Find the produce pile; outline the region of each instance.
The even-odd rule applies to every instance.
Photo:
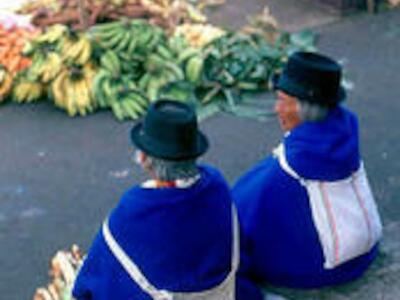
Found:
[[[308,32],[290,34],[280,31],[276,22],[267,9],[251,20],[242,31],[234,32],[205,23],[205,18],[197,8],[210,3],[205,1],[195,4],[180,0],[37,0],[28,3],[19,11],[32,14],[34,20],[38,12],[45,11],[48,16],[60,13],[65,17],[70,15],[67,9],[75,9],[80,19],[51,23],[42,23],[41,30],[15,25],[5,27],[0,17],[0,101],[9,98],[19,103],[26,103],[42,100],[49,100],[58,108],[66,111],[69,116],[84,116],[100,109],[110,109],[118,120],[136,119],[142,116],[150,103],[161,98],[170,98],[190,102],[199,108],[212,104],[219,107],[233,107],[241,101],[240,95],[244,91],[269,90],[272,75],[278,72],[290,53],[299,49],[313,50],[314,36]],[[91,20],[80,17],[94,5],[103,7],[91,22],[89,29],[81,30],[84,20]],[[140,6],[151,12],[145,16],[130,14],[133,8]],[[107,11],[104,5],[120,11],[113,22],[112,12],[106,12],[110,18],[100,15]],[[155,16],[169,21],[169,26],[154,21]]]
[[[206,17],[193,5],[186,1],[178,0],[36,0],[28,3],[17,12],[32,15],[32,23],[36,26],[43,28],[56,24],[64,24],[70,26],[75,29],[79,29],[83,30],[95,24],[118,20],[122,17],[133,18],[142,18],[148,20],[150,24],[158,25],[168,30],[173,30],[177,24],[185,22],[206,22]]]
[[[30,66],[31,62],[29,58],[23,56],[22,51],[25,46],[26,42],[36,35],[36,31],[34,29],[27,27],[17,27],[14,22],[10,23],[4,22],[4,25],[0,22],[0,102],[4,101],[8,96],[11,91],[14,79],[17,73],[25,69]]]
[[[49,274],[51,278],[50,283],[45,287],[41,287],[36,290],[33,300],[72,300],[72,290],[78,271],[82,264],[83,260],[83,256],[78,246],[73,245],[70,251],[58,251],[51,261]]]

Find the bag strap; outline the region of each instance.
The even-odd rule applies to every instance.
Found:
[[[284,144],[281,143],[278,147],[273,150],[273,155],[277,158],[280,165],[283,170],[288,174],[294,178],[298,180],[299,180],[302,185],[305,185],[306,181],[306,180],[299,175],[289,164],[286,158]]]
[[[132,279],[135,282],[139,285],[141,289],[147,293],[155,300],[172,300],[174,296],[167,291],[163,290],[159,290],[151,284],[143,274],[136,264],[132,261],[116,241],[110,231],[108,223],[108,219],[106,219],[103,224],[102,229],[103,235],[107,244],[114,255]]]
[[[111,251],[129,275],[133,281],[137,283],[141,289],[151,296],[155,300],[173,300],[173,294],[165,290],[159,290],[150,283],[141,271],[138,266],[134,263],[120,246],[114,238],[109,228],[108,219],[103,222],[102,231],[103,235],[108,246]],[[235,276],[240,264],[240,241],[239,226],[238,215],[235,207],[232,203],[232,237],[233,241],[232,246],[231,271],[228,277]]]
[[[232,255],[231,270],[231,274],[235,275],[239,267],[240,261],[240,237],[239,226],[238,215],[237,210],[234,204],[232,204],[232,241],[233,239],[232,246]]]

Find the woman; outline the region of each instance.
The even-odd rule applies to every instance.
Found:
[[[150,180],[127,191],[103,225],[92,245],[86,260],[78,276],[73,293],[78,300],[94,299],[98,300],[157,299],[198,299],[233,300],[235,296],[235,274],[238,263],[238,231],[235,211],[232,205],[229,189],[224,179],[217,170],[209,166],[200,166],[196,164],[196,159],[207,151],[208,145],[207,139],[198,129],[195,112],[187,105],[180,102],[161,100],[151,106],[143,122],[133,128],[131,134],[132,141],[137,148],[137,161],[149,176]]]

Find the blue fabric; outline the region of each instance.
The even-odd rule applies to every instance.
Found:
[[[233,189],[233,196],[238,208],[242,229],[242,258],[241,274],[277,285],[290,287],[309,288],[339,284],[356,278],[364,272],[376,255],[377,247],[373,248],[369,253],[352,260],[332,270],[324,270],[323,265],[323,252],[313,223],[306,189],[296,180],[283,171],[275,157],[269,156],[238,180]],[[292,168],[303,177],[309,179],[333,180],[342,179],[356,170],[360,163],[357,118],[343,107],[338,107],[322,122],[306,122],[295,128],[284,140],[287,159]]]
[[[223,281],[230,271],[232,242],[231,209],[232,201],[229,189],[221,175],[214,169],[208,166],[201,166],[201,179],[193,186],[187,189],[168,188],[156,189],[145,189],[137,186],[128,191],[110,215],[109,226],[115,239],[146,276],[150,282],[160,289],[183,292],[199,291],[213,287]],[[77,299],[115,300],[142,299],[152,299],[136,285],[110,252],[100,231],[95,239],[76,281],[73,293]]]

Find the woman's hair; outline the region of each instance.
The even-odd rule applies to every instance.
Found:
[[[306,101],[298,101],[299,105],[299,110],[300,118],[304,121],[309,121],[314,122],[323,120],[327,116],[329,109],[328,107],[320,105],[320,104],[311,103]]]
[[[168,160],[147,156],[146,160],[146,164],[150,167],[155,176],[160,180],[167,181],[172,181],[180,179],[187,179],[195,177],[199,172],[198,168],[196,164],[196,159],[182,160],[176,161],[172,160]]]

